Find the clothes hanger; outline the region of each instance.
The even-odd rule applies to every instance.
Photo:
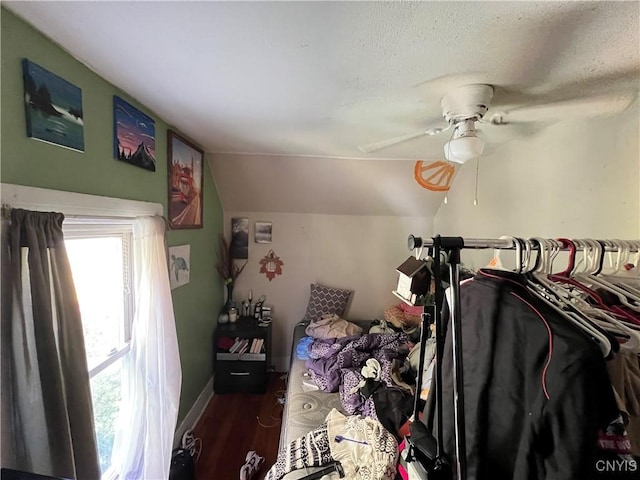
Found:
[[[568,291],[572,298],[571,303],[597,325],[614,335],[621,336],[625,341],[619,341],[621,349],[635,353],[640,353],[640,330],[635,329],[629,324],[622,321],[601,309],[597,308],[585,301],[583,297],[574,292]],[[599,253],[592,255],[589,247],[596,249],[601,248],[600,244],[594,241],[587,240],[574,241],[577,247],[582,246],[584,249],[584,271],[592,270],[598,267],[599,259]]]
[[[532,265],[530,258],[527,267],[527,273],[532,273],[538,269],[541,263],[542,259],[542,246],[535,237],[530,237],[525,240],[530,246],[533,251],[534,249],[537,253],[534,261]]]
[[[516,253],[517,257],[516,264],[516,273],[520,274],[524,273],[525,269],[525,261],[527,265],[530,258],[531,252],[530,246],[526,244],[525,240],[521,238],[517,237],[513,237],[513,239],[516,244]]]
[[[547,268],[547,265],[550,261],[550,250],[548,241],[546,239],[538,237],[530,237],[528,240],[538,247],[538,255],[535,263],[533,267],[532,272],[546,272]]]
[[[630,250],[636,251],[635,256],[632,262],[634,268],[632,272],[624,271],[624,275],[606,274],[602,277],[640,298],[640,241],[628,241],[626,242]]]
[[[632,292],[623,289],[611,282],[601,276],[599,277],[586,272],[580,272],[573,276],[576,280],[596,286],[616,296],[623,305],[632,310],[640,313],[640,295],[637,295]],[[628,260],[631,247],[627,242],[621,242],[618,246],[622,252],[618,257],[616,261],[616,268],[619,268],[622,263]],[[582,242],[588,245],[590,243],[589,239]],[[597,243],[591,245],[596,248]]]
[[[608,357],[612,351],[618,351],[620,348],[620,343],[616,337],[620,336],[618,330],[614,331],[610,324],[604,325],[599,324],[598,319],[604,319],[604,316],[598,311],[594,313],[581,309],[571,297],[571,292],[551,282],[546,288],[539,284],[533,282],[528,285],[538,291],[534,292],[543,298],[542,299],[556,307],[555,309],[579,328],[588,336],[597,343],[605,357]],[[630,336],[624,332],[622,340],[628,341]],[[630,347],[635,346],[635,343],[631,343]],[[575,291],[573,295],[578,295]],[[607,316],[606,320],[611,320]],[[585,302],[585,305],[591,306]],[[603,328],[606,326],[610,328]]]
[[[619,272],[622,266],[627,260],[630,252],[621,240],[605,240],[604,242],[606,246],[614,247],[613,248],[618,251],[614,262],[613,257],[613,252],[609,252],[609,258],[610,264],[613,269],[613,272],[607,272],[611,274],[615,274]]]
[[[568,300],[569,296],[567,291],[548,279],[553,269],[553,262],[560,250],[560,244],[554,241],[536,237],[534,237],[540,247],[541,260],[537,270],[530,276],[539,286],[547,290],[551,297],[559,308],[572,307]],[[572,318],[578,321],[579,325],[595,336],[599,336],[604,343],[608,341],[601,332],[595,331],[590,321],[584,318]],[[570,258],[570,263],[575,264],[574,258]],[[543,289],[537,288],[538,293],[543,293]],[[569,256],[572,257],[571,251]]]
[[[521,270],[522,256],[522,245],[515,237],[509,236],[501,236],[500,239],[505,240],[511,240],[515,247],[516,251],[515,269],[513,271],[519,274]],[[500,256],[502,249],[494,249],[494,255],[492,259],[486,267],[495,270],[500,270],[509,271],[509,269],[505,268],[502,263]]]
[[[575,264],[575,260],[576,248],[575,243],[568,239],[559,239],[560,245],[569,248],[569,260],[567,268],[563,271],[557,274],[551,274],[553,259],[547,269],[547,276],[546,280],[539,275],[535,277],[544,284],[548,280],[557,284],[564,284],[572,286],[581,290],[594,301],[600,307],[611,313],[618,314],[630,322],[636,324],[640,324],[640,319],[617,305],[610,305],[606,304],[600,295],[593,290],[582,283],[568,276]],[[551,289],[551,283],[546,285]]]
[[[579,274],[574,277],[577,279],[583,279],[587,282],[591,282],[595,286],[597,286],[615,295],[620,301],[620,303],[624,305],[633,311],[640,312],[640,296],[631,291],[623,289],[617,285],[602,277],[598,277],[588,274]]]
[[[601,330],[579,314],[571,311],[565,311],[566,305],[559,300],[552,297],[544,290],[538,291],[539,286],[528,280],[528,291],[540,299],[551,308],[568,321],[573,324],[594,341],[598,345],[602,352],[604,357],[608,357],[613,349],[611,339]],[[486,271],[480,271],[478,274],[491,277],[497,277]]]
[[[604,355],[609,355],[611,343],[602,328],[609,327],[608,334],[613,335],[622,333],[625,343],[625,350],[636,351],[640,345],[640,338],[634,330],[607,313],[592,306],[582,298],[582,294],[565,288],[550,280],[554,280],[556,276],[560,279],[569,279],[572,272],[576,270],[576,264],[575,260],[577,245],[571,240],[562,238],[557,240],[559,245],[543,239],[536,239],[545,249],[540,252],[549,252],[548,256],[544,254],[541,269],[546,275],[537,275],[533,277],[538,281],[538,285],[532,285],[538,294],[548,303],[554,304],[556,311],[561,311],[580,328],[597,341]],[[551,273],[553,269],[553,260],[561,248],[569,248],[569,256],[567,268],[555,275]],[[589,243],[578,243],[585,248],[585,267],[595,265],[595,257],[587,257]],[[546,287],[546,291],[542,288]]]
[[[608,337],[589,321],[581,314],[576,312],[572,309],[571,304],[567,303],[560,297],[555,296],[555,294],[534,281],[528,279],[527,284],[529,291],[546,304],[560,316],[572,324],[595,342],[600,349],[605,358],[610,356],[613,349],[613,345],[610,338]]]
[[[532,254],[532,249],[533,251],[532,245],[529,241],[529,239],[525,239],[517,237],[517,240],[520,241],[522,246],[524,250],[521,261],[521,273],[525,274],[529,272]]]
[[[537,237],[531,237],[539,246],[539,260],[536,271],[529,275],[528,285],[532,291],[548,305],[595,341],[605,357],[609,356],[613,347],[610,338],[586,316],[580,312],[570,303],[567,291],[548,279],[553,267],[553,261],[560,250],[560,244],[553,241]]]
[[[575,279],[557,275],[549,275],[548,279],[556,283],[566,284],[578,288],[589,297],[601,308],[611,313],[620,315],[623,318],[632,323],[640,325],[640,319],[617,305],[608,305],[598,293]]]

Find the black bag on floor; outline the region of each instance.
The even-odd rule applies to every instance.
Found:
[[[169,480],[195,480],[195,469],[193,459],[189,451],[182,448],[177,448],[172,451],[172,455],[170,469]]]

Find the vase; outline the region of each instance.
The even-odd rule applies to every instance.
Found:
[[[223,308],[224,312],[229,313],[229,311],[232,307],[236,307],[235,303],[233,300],[233,291],[234,285],[232,284],[228,284],[226,285],[227,289],[227,297],[226,302]]]

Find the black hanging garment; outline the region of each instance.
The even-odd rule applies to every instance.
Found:
[[[599,429],[604,429],[618,414],[604,359],[599,349],[586,335],[550,308],[527,289],[525,276],[510,272],[481,269],[474,278],[460,286],[462,329],[467,480],[586,480],[593,479]],[[455,449],[453,398],[453,370],[451,333],[449,328],[446,333],[442,365],[443,373],[442,429],[445,451],[453,456]],[[442,319],[444,329],[448,326],[450,314],[445,301]]]

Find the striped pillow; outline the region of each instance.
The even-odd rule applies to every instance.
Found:
[[[310,297],[308,303],[307,310],[304,318],[306,321],[313,322],[319,320],[323,314],[335,314],[342,317],[347,307],[352,290],[329,287],[313,283],[311,286]]]

